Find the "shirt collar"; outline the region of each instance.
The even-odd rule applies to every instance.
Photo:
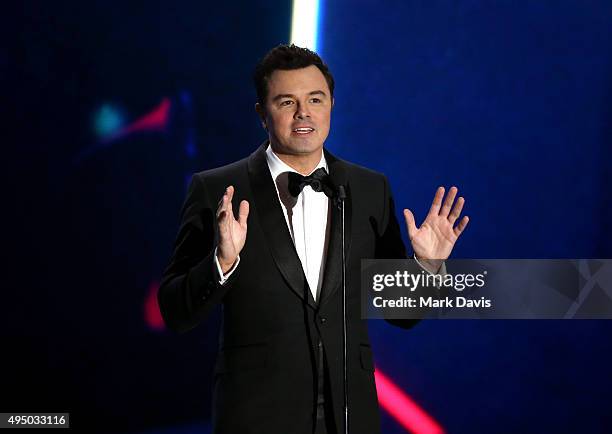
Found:
[[[268,144],[266,151],[266,157],[267,163],[273,179],[276,181],[279,175],[286,172],[292,172],[299,173],[284,162],[272,151],[272,147]],[[325,158],[324,152],[321,152],[321,158],[319,162],[309,175],[319,168],[323,168],[329,173],[327,162]]]

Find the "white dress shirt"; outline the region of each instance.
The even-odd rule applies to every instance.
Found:
[[[329,227],[329,198],[322,192],[316,192],[307,184],[297,197],[293,197],[288,190],[288,172],[299,173],[281,160],[268,145],[266,152],[266,159],[282,208],[288,228],[314,300],[318,300],[320,293],[327,250]],[[319,163],[308,175],[320,168],[324,168],[328,173],[328,167],[322,150]]]

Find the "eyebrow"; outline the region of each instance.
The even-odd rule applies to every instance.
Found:
[[[291,94],[280,94],[275,96],[272,100],[272,102],[275,102],[283,98],[295,98],[295,95]],[[310,96],[314,95],[318,95],[327,96],[325,92],[321,90],[313,90],[315,91],[311,91],[308,95]]]

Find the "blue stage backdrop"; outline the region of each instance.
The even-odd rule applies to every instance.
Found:
[[[12,6],[1,69],[9,104],[4,175],[10,209],[6,214],[8,266],[4,282],[2,411],[70,411],[76,432],[134,433],[209,432],[212,371],[216,350],[219,312],[190,333],[178,336],[164,329],[154,298],[159,279],[171,253],[187,181],[193,172],[222,165],[250,154],[266,138],[253,109],[252,67],[269,48],[289,40],[291,2],[25,2]],[[338,156],[388,174],[399,212],[407,206],[422,221],[437,185],[457,185],[467,200],[465,210],[471,221],[455,250],[456,258],[595,258],[612,256],[612,30],[612,3],[592,1],[479,1],[377,2],[328,0],[320,3],[319,50],[335,74],[337,89],[328,148]],[[381,321],[369,322],[378,370],[448,433],[598,433],[612,430],[611,321],[424,321],[411,331],[398,330]],[[383,433],[406,433],[406,424],[383,408]]]
[[[612,60],[612,4],[605,2],[553,1],[468,1],[392,2],[385,4],[368,1],[342,2],[326,1],[321,52],[337,76],[337,95],[329,147],[340,155],[388,174],[398,208],[412,208],[418,220],[424,218],[437,185],[457,185],[467,201],[464,211],[472,219],[453,253],[459,258],[595,258],[612,256]],[[370,321],[377,364],[450,432],[490,433],[495,432],[601,432],[612,428],[612,421],[606,409],[612,401],[612,376],[605,373],[612,356],[611,323],[594,321],[427,321],[408,333],[388,327],[384,322]],[[386,417],[383,432],[402,432],[394,420]]]

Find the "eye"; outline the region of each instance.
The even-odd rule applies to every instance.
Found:
[[[317,98],[313,98],[312,97],[311,102],[315,103],[319,103],[322,102],[321,99]]]
[[[280,106],[288,106],[294,103],[292,102],[294,101],[289,100],[285,100],[280,103]]]

